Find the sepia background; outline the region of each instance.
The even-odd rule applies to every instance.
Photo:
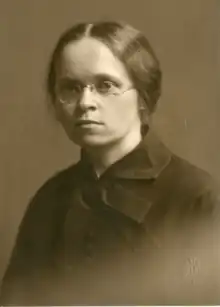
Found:
[[[77,160],[79,151],[66,137],[53,116],[53,110],[48,107],[44,87],[47,62],[53,47],[61,32],[77,21],[107,19],[121,19],[130,23],[145,32],[160,59],[163,71],[163,94],[153,121],[154,128],[166,144],[176,153],[209,172],[220,182],[220,105],[219,101],[220,45],[220,0],[90,0],[42,0],[38,1],[22,0],[0,0],[0,104],[0,218],[0,279],[3,274],[10,254],[21,218],[30,199],[48,177]]]

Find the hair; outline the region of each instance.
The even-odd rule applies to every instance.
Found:
[[[79,23],[66,30],[60,37],[51,56],[48,69],[46,85],[50,100],[53,104],[56,98],[55,90],[57,66],[60,62],[63,50],[65,46],[72,42],[77,41],[85,37],[95,38],[105,44],[124,65],[134,85],[138,92],[141,99],[144,103],[143,106],[149,116],[155,109],[159,98],[161,94],[161,83],[162,75],[159,62],[149,42],[143,33],[129,25],[125,23],[119,22],[100,21],[93,23]]]

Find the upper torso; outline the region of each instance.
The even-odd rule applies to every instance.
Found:
[[[217,253],[214,249],[213,232],[218,215],[218,195],[209,175],[180,158],[170,153],[162,144],[148,139],[145,144],[114,166],[98,179],[94,174],[89,164],[83,159],[77,164],[63,171],[47,182],[39,191],[30,204],[23,220],[14,252],[3,285],[3,295],[8,291],[4,285],[12,283],[16,289],[17,280],[24,285],[26,290],[16,290],[26,292],[21,295],[21,303],[47,304],[65,305],[86,304],[184,304],[198,302],[217,302],[217,275],[207,280],[207,275],[216,268],[211,262],[217,261]],[[199,296],[205,296],[198,301],[198,289],[205,289]],[[13,299],[18,303],[19,297]]]

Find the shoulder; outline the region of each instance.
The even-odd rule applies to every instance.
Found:
[[[214,177],[211,176],[208,172],[186,160],[172,153],[170,162],[166,168],[161,174],[161,179],[167,179],[167,185],[174,187],[179,190],[180,189],[186,190],[193,193],[199,193],[199,194],[208,189],[212,189],[218,191],[219,188],[217,182]]]
[[[32,229],[38,225],[43,228],[43,224],[47,229],[47,225],[56,223],[66,211],[67,201],[70,196],[71,191],[73,190],[77,180],[78,164],[74,164],[65,169],[57,172],[44,183],[42,185],[36,192],[29,202],[20,225],[21,230],[24,229]]]
[[[78,170],[78,163],[76,163],[62,170],[56,172],[56,173],[43,183],[40,187],[36,192],[31,201],[34,202],[34,201],[47,199],[64,197],[66,192],[70,189],[73,189],[76,183]]]
[[[158,184],[164,192],[163,195],[166,195],[173,207],[178,208],[182,212],[198,215],[201,214],[207,214],[214,217],[214,215],[219,216],[220,208],[220,189],[219,185],[215,179],[206,171],[196,166],[184,159],[174,154],[173,153],[169,164],[164,170],[161,174],[158,179]]]

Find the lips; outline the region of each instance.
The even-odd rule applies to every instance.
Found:
[[[76,126],[91,125],[92,124],[101,125],[101,123],[97,121],[93,120],[77,120],[76,122]]]

